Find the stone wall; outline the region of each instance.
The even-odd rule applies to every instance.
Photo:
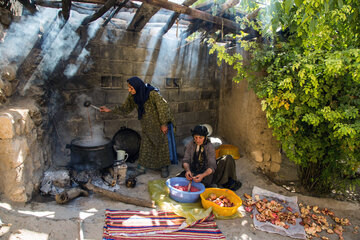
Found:
[[[41,121],[39,110],[34,107],[34,102],[29,101],[25,102],[20,102],[2,109],[0,112],[0,191],[9,199],[16,202],[25,202],[31,199],[33,192],[38,189],[40,181],[43,175],[44,170],[48,167],[48,163],[45,158],[46,154],[50,152],[48,146],[42,144],[42,133],[37,131],[37,126]]]
[[[248,84],[245,80],[239,83],[232,82],[232,78],[235,74],[234,70],[229,67],[225,73],[221,88],[221,94],[219,106],[219,125],[218,133],[225,138],[226,141],[240,148],[240,151],[247,156],[254,160],[254,163],[266,173],[277,173],[280,169],[280,165],[282,160],[280,150],[280,145],[272,134],[272,130],[268,127],[265,114],[261,109],[261,105],[260,101],[256,96],[254,92],[248,88]]]

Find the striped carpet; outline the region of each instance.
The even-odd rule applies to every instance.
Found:
[[[185,221],[185,218],[176,215],[172,212],[156,211],[157,210],[149,211],[133,211],[111,210],[107,209],[105,216],[106,217],[103,235],[103,240],[119,240],[117,239],[126,240],[140,239],[159,240],[164,239],[169,240],[176,239],[174,240],[184,239],[189,240],[212,239],[226,239],[220,230],[219,230],[212,214],[206,218],[193,223],[189,226]]]

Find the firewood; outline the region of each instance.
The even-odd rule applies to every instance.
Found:
[[[90,183],[90,181],[84,185],[85,188],[94,192],[94,193],[98,193],[110,198],[110,199],[123,202],[125,203],[132,204],[138,206],[146,207],[150,208],[154,208],[156,207],[154,201],[151,201],[134,197],[131,197],[123,195],[119,193],[107,190],[96,186]]]
[[[71,188],[70,190],[66,190],[63,192],[55,195],[55,199],[57,203],[62,204],[66,203],[75,198],[81,195],[86,196],[88,196],[88,192],[80,188]]]

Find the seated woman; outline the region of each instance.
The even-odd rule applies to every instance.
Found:
[[[208,131],[206,127],[198,124],[193,130],[191,130],[194,141],[190,142],[185,148],[185,152],[183,160],[183,165],[184,171],[177,176],[180,177],[185,177],[189,180],[193,180],[195,182],[202,182],[207,187],[218,187],[222,186],[235,191],[241,187],[241,182],[237,181],[235,162],[231,155],[225,155],[215,160],[215,148],[207,137],[208,135]]]

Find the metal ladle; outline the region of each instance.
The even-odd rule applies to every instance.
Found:
[[[89,107],[89,106],[94,108],[95,109],[100,111],[100,108],[93,105],[92,105],[90,101],[85,101],[84,104],[85,107]]]

